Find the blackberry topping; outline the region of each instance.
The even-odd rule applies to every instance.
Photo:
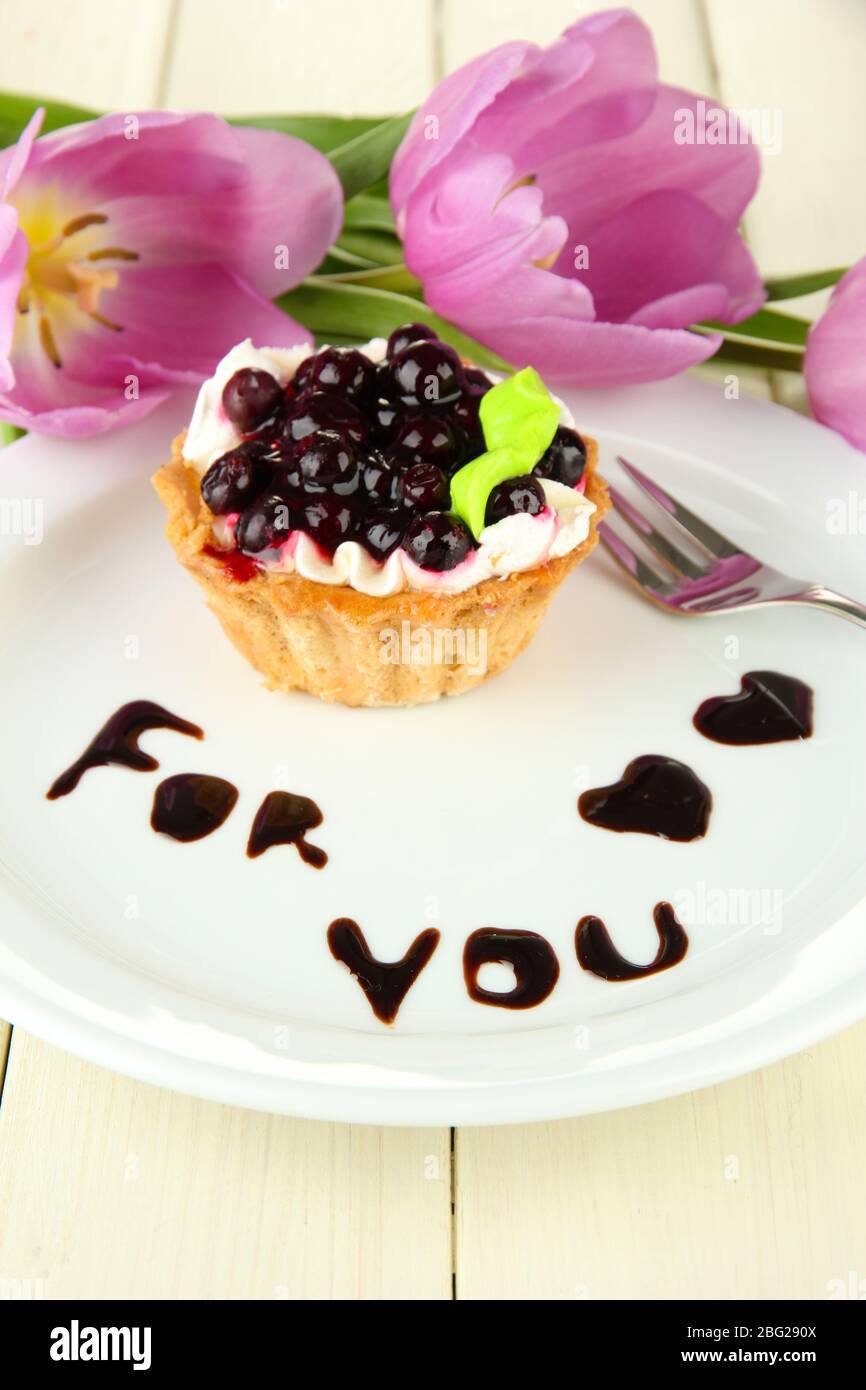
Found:
[[[263,488],[267,480],[269,470],[264,457],[265,447],[254,443],[243,443],[214,462],[205,473],[201,483],[201,494],[206,504],[215,515],[222,515],[243,510]]]
[[[431,512],[417,517],[410,523],[402,546],[412,560],[420,566],[438,572],[448,571],[456,567],[469,553],[473,546],[472,537],[462,521],[443,512]]]
[[[397,408],[392,402],[382,399],[374,403],[371,416],[371,436],[374,442],[382,447],[386,447],[392,443],[400,426],[402,418]]]
[[[587,453],[585,444],[577,432],[569,428],[562,426],[557,429],[551,444],[533,469],[535,476],[549,479],[574,487],[581,479],[585,470]]]
[[[283,400],[283,389],[274,377],[266,371],[252,368],[243,368],[236,372],[227,383],[222,394],[222,404],[228,418],[243,433],[250,433],[276,412]]]
[[[301,362],[292,379],[286,387],[286,393],[290,398],[299,396],[308,388],[316,356],[311,354]]]
[[[347,496],[356,491],[358,484],[358,469],[353,448],[344,442],[336,432],[322,431],[312,436],[307,447],[300,453],[297,463],[300,485],[308,492],[332,491],[336,496]],[[289,469],[289,477],[293,478],[295,469]]]
[[[407,463],[433,463],[447,471],[453,470],[460,462],[460,452],[455,432],[445,418],[413,413],[403,417],[398,429],[394,443],[394,453]]]
[[[533,516],[544,510],[546,500],[541,483],[532,475],[524,475],[505,480],[492,489],[487,501],[485,515],[485,525],[491,525],[511,515],[522,513]]]
[[[388,338],[387,351],[387,358],[391,359],[408,347],[417,342],[436,339],[436,334],[433,329],[422,323],[415,322],[403,325],[394,330]]]
[[[411,465],[403,474],[400,483],[400,498],[405,508],[419,512],[444,511],[450,505],[450,488],[446,476],[435,464],[423,462]]]
[[[363,521],[359,538],[361,543],[371,556],[382,563],[400,544],[404,536],[406,524],[406,514],[398,508],[377,510],[371,514]]]
[[[451,410],[451,416],[460,454],[459,463],[461,465],[484,452],[486,447],[478,408],[481,397],[470,394],[458,400]]]
[[[285,429],[286,436],[297,443],[301,443],[322,430],[336,433],[344,443],[354,446],[364,444],[369,428],[359,409],[350,401],[330,392],[312,392],[302,396],[292,407]]]
[[[465,382],[462,365],[456,352],[446,344],[433,340],[413,344],[401,350],[391,360],[391,397],[408,407],[417,406],[430,409],[445,406],[457,401],[462,393]]]
[[[227,383],[222,396],[226,413],[244,440],[209,467],[201,481],[202,499],[216,516],[238,513],[234,555],[254,557],[283,544],[293,530],[304,531],[329,555],[345,540],[356,539],[377,562],[383,562],[400,547],[421,567],[443,573],[459,565],[475,545],[470,529],[451,511],[451,479],[463,465],[486,451],[478,405],[492,384],[478,368],[464,368],[457,353],[423,323],[409,323],[392,331],[384,360],[377,364],[355,349],[329,347],[307,355],[284,388],[270,372],[243,367]],[[541,476],[575,485],[585,469],[586,451],[579,434],[561,427],[532,475],[511,478],[498,485],[487,500],[486,525],[516,513],[538,514],[546,506]]]
[[[326,552],[333,553],[341,542],[351,538],[357,519],[356,509],[349,500],[324,491],[319,495],[307,498],[302,512],[301,526]]]
[[[284,496],[276,492],[269,492],[260,496],[247,507],[239,519],[235,535],[237,547],[246,554],[257,554],[268,548],[281,545],[287,538],[293,527],[292,507]]]
[[[360,470],[362,489],[371,506],[378,508],[390,508],[396,505],[400,500],[401,471],[393,460],[388,459],[379,450],[371,449],[362,461]]]
[[[468,367],[463,369],[466,382],[465,391],[469,394],[476,397],[481,397],[492,388],[493,384],[482,370],[472,367]]]
[[[362,401],[370,395],[376,378],[376,371],[373,363],[366,356],[354,349],[327,348],[318,353],[312,362],[308,383],[312,390],[334,392],[353,401]]]

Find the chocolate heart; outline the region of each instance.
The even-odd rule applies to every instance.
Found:
[[[710,740],[730,745],[753,745],[809,738],[812,733],[813,692],[810,687],[796,678],[772,671],[752,671],[741,677],[741,689],[737,694],[709,698],[700,705],[693,718],[694,727]]]
[[[685,842],[702,837],[706,833],[712,804],[712,794],[691,768],[675,759],[661,755],[643,755],[630,762],[619,782],[584,792],[578,800],[579,814],[591,824],[618,832],[632,832],[655,835],[666,839]]]

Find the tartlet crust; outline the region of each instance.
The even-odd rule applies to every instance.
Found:
[[[586,540],[568,554],[528,571],[488,580],[455,595],[408,591],[382,597],[365,595],[347,586],[327,585],[293,574],[262,572],[240,583],[217,556],[207,554],[214,517],[201,498],[199,476],[182,457],[185,431],[173,441],[171,459],[153,475],[153,484],[168,513],[166,533],[180,563],[194,576],[229,639],[274,690],[305,690],[321,699],[356,706],[413,705],[464,692],[505,669],[530,642],[560,582],[592,551],[598,540],[598,522],[610,505],[606,485],[597,471],[598,444],[587,437],[586,496],[596,505]],[[425,664],[386,661],[384,632],[402,634],[407,622],[410,641],[419,630],[463,632],[467,651],[477,653],[480,634],[485,633],[486,668],[479,672],[477,661]]]

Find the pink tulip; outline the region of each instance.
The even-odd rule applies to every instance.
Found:
[[[504,44],[445,78],[415,116],[391,168],[391,200],[409,268],[421,281],[430,307],[512,362],[579,384],[621,384],[667,377],[712,355],[721,339],[685,331],[705,318],[736,322],[754,312],[764,298],[763,286],[736,227],[759,179],[758,154],[750,143],[716,143],[699,123],[707,102],[659,82],[650,31],[630,10],[615,10],[582,19],[545,50],[523,41]],[[679,143],[691,119],[699,137],[690,143]]]
[[[276,347],[311,341],[308,332],[269,302],[315,268],[340,230],[342,194],[331,164],[311,146],[283,134],[231,127],[214,116],[163,112],[108,116],[36,140],[43,114],[38,111],[16,144],[0,154],[0,418],[25,428],[64,437],[99,433],[148,413],[179,382],[201,382],[233,344],[247,337]]]
[[[856,447],[866,452],[866,257],[845,274],[835,288],[828,307],[809,333],[804,362],[804,370],[811,406],[815,418],[837,431]]]

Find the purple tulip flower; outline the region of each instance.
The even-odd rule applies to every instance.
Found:
[[[721,339],[686,331],[689,325],[708,319],[736,322],[754,312],[765,297],[761,280],[736,227],[760,176],[757,151],[726,110],[659,82],[651,34],[630,10],[614,10],[589,17],[571,27],[546,50],[524,42],[507,43],[472,61],[442,81],[415,116],[391,167],[391,200],[409,269],[421,280],[430,307],[515,364],[529,364],[559,380],[589,385],[641,382],[671,375],[712,355]]]
[[[804,361],[804,370],[811,406],[815,418],[837,431],[856,447],[866,452],[866,257],[848,271],[836,286],[828,306],[809,333]]]
[[[338,234],[342,218],[342,191],[330,163],[307,143],[282,134],[232,127],[213,116],[159,112],[108,116],[37,139],[42,117],[38,111],[15,146],[0,153],[0,418],[27,429],[67,437],[100,433],[148,413],[177,383],[202,381],[231,346],[247,337],[276,347],[311,341],[309,333],[269,302],[311,273]]]

